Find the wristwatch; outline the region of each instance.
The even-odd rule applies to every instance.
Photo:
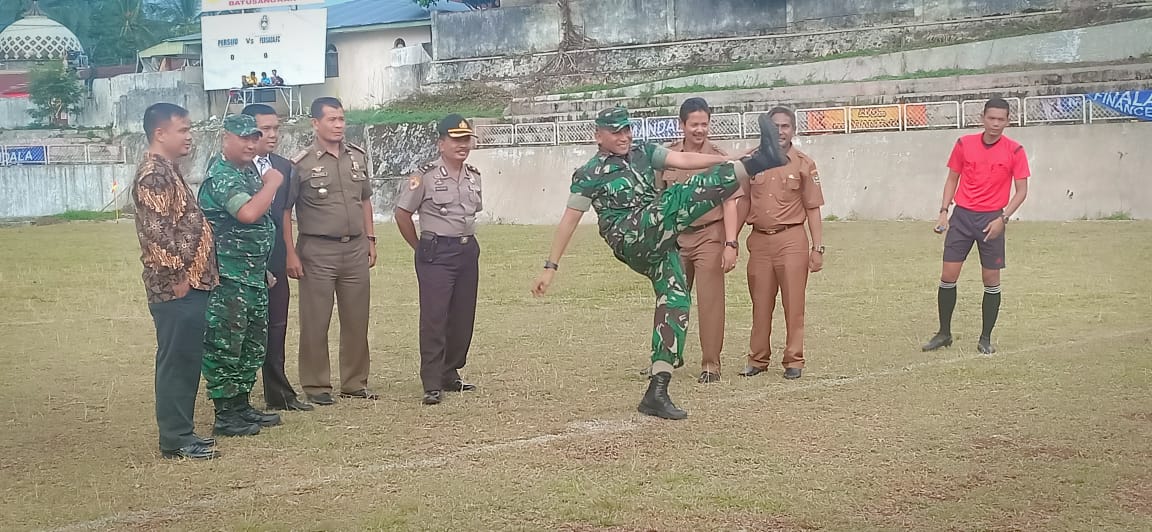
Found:
[[[814,251],[822,255],[825,253],[825,247],[824,245],[820,245],[812,248],[812,251]]]
[[[544,269],[550,269],[556,271],[558,270],[558,264],[553,262],[549,260],[546,260],[544,264]]]
[[[374,235],[367,235],[366,238],[374,243],[378,242],[377,241],[377,237]]]
[[[1005,224],[1006,226],[1009,221],[1009,217],[1006,215],[1002,215],[1001,218],[1004,224]]]
[[[734,249],[739,250],[739,245],[738,241],[734,240],[732,241],[728,241],[724,242],[724,246],[733,248]]]

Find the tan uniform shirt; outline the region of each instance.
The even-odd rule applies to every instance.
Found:
[[[673,183],[681,183],[685,182],[693,175],[699,172],[681,170],[669,168],[663,172],[662,178],[666,185]],[[723,209],[722,205],[715,208],[699,218],[691,225],[695,227],[700,227],[723,220]],[[706,142],[701,153],[711,155],[715,155],[728,156],[725,152],[713,143]],[[684,152],[683,140],[670,144],[667,148],[671,151]],[[744,195],[744,190],[737,190],[730,199],[738,198]]]
[[[470,164],[464,164],[459,175],[455,175],[445,166],[442,157],[420,167],[410,179],[408,186],[402,191],[396,206],[406,211],[419,214],[420,230],[448,237],[472,236],[475,232],[475,215],[483,210],[480,171]]]
[[[290,188],[285,208],[296,207],[296,216],[300,234],[338,238],[347,236],[354,237],[364,235],[364,213],[362,205],[364,201],[369,201],[373,193],[370,180],[366,154],[361,147],[345,143],[337,157],[315,144],[291,158],[297,179]]]
[[[806,209],[823,206],[824,202],[818,172],[814,161],[805,154],[793,147],[788,151],[789,163],[784,166],[768,170],[751,177],[749,181],[750,210],[747,223],[760,230],[766,230],[778,226],[804,223],[807,217]]]

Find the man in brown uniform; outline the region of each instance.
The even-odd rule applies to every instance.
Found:
[[[752,177],[749,182],[748,199],[750,207],[747,223],[755,229],[748,238],[748,283],[753,306],[753,316],[748,363],[740,376],[754,376],[765,371],[770,362],[772,321],[777,292],[781,294],[787,331],[785,352],[783,356],[784,377],[788,379],[800,378],[804,364],[803,340],[805,307],[805,291],[809,273],[821,271],[823,258],[821,206],[824,202],[815,162],[792,145],[796,123],[795,113],[787,108],[777,107],[768,112],[779,130],[781,146],[790,161],[784,166],[768,170]],[[804,229],[805,221],[811,234],[811,243]]]
[[[366,154],[362,148],[344,142],[345,117],[340,100],[323,96],[312,103],[311,113],[316,139],[312,145],[291,158],[297,178],[289,192],[283,224],[287,233],[292,232],[291,207],[295,207],[299,230],[298,243],[286,242],[286,263],[288,276],[299,280],[299,318],[300,326],[299,369],[301,385],[310,402],[319,405],[332,405],[328,336],[335,294],[340,320],[340,361],[341,397],[378,399],[367,387],[370,361],[367,336],[370,301],[370,268],[375,265],[376,256],[371,186]]]
[[[444,391],[457,392],[476,390],[476,386],[462,381],[459,372],[465,365],[473,333],[477,296],[480,248],[475,237],[475,215],[482,210],[480,171],[465,162],[470,153],[475,135],[471,126],[461,115],[451,114],[438,124],[440,158],[420,167],[400,195],[394,214],[400,234],[414,250],[420,297],[420,326],[421,378],[424,390],[423,404],[440,404]],[[418,236],[412,217],[414,213],[419,213],[421,231]]]
[[[722,204],[698,219],[677,237],[688,289],[696,285],[698,308],[697,316],[702,356],[702,372],[697,380],[701,383],[719,382],[725,329],[725,274],[734,269],[738,253],[738,236],[742,223],[738,213],[738,200],[745,195],[739,190]],[[689,98],[682,104],[679,115],[685,138],[668,146],[668,150],[726,156],[725,152],[708,140],[711,110],[704,98]],[[669,169],[663,172],[662,181],[670,183],[685,183],[695,172]]]

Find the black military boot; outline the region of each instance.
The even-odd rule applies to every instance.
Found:
[[[788,159],[781,146],[779,131],[769,114],[765,113],[758,116],[758,122],[760,129],[760,144],[755,154],[741,159],[746,171],[750,177],[761,172],[787,164]]]
[[[239,412],[242,418],[249,423],[254,423],[264,427],[278,426],[282,423],[281,418],[278,414],[262,412],[252,407],[249,401],[249,394],[242,394],[236,398],[240,409]]]
[[[933,351],[943,347],[947,347],[951,346],[953,342],[953,336],[949,333],[939,332],[931,338],[927,343],[922,346],[922,351]]]
[[[668,394],[668,388],[672,373],[660,372],[651,376],[648,389],[638,407],[638,411],[644,414],[672,420],[681,420],[687,418],[687,412],[673,404]]]
[[[214,399],[215,407],[215,422],[212,433],[217,436],[249,436],[258,434],[260,430],[260,425],[246,421],[240,414],[240,407],[237,403],[237,397],[227,399]]]

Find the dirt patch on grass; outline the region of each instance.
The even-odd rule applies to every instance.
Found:
[[[1131,512],[1152,517],[1152,478],[1145,477],[1137,480],[1127,482],[1115,491],[1115,496],[1125,509]]]
[[[778,515],[730,514],[719,514],[710,516],[696,516],[691,518],[662,520],[641,526],[624,525],[620,526],[600,526],[585,524],[562,524],[556,530],[567,532],[666,532],[688,530],[714,530],[760,532],[779,531],[805,531],[822,530],[818,526],[801,519]]]
[[[1025,441],[1014,440],[1006,436],[998,435],[977,438],[972,441],[972,448],[979,450],[987,450],[1004,449],[1013,451],[1027,458],[1036,459],[1056,459],[1065,460],[1084,456],[1084,450],[1073,447],[1041,444],[1035,445]]]

